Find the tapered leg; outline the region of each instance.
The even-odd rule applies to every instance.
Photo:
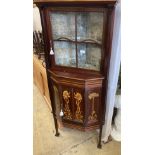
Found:
[[[52,105],[53,113],[52,111],[53,115],[53,116],[55,127],[56,132],[55,136],[59,137],[58,136],[60,135],[58,131],[58,125],[56,113],[55,103],[53,99],[53,104]]]
[[[53,85],[51,81],[50,76],[51,76],[48,70],[51,67],[49,55],[49,44],[48,46],[49,42],[49,39],[47,35],[46,22],[46,14],[44,8],[45,7],[39,7],[40,14],[42,27],[43,34],[44,46],[45,44],[44,48],[45,54],[46,70],[48,85],[49,92],[51,103],[52,110],[53,116],[55,127],[56,132],[55,136],[59,136],[58,127],[57,119],[56,115],[56,111],[54,98],[53,87],[52,89]]]
[[[99,134],[98,145],[97,146],[100,150],[102,147],[102,143],[101,145],[102,141],[101,143],[102,133],[103,126],[105,119],[105,109],[106,107],[104,103],[101,107],[100,112],[101,113],[100,118],[100,123]],[[103,101],[105,101],[105,96],[103,96]],[[105,92],[105,89],[104,90]]]
[[[51,104],[53,116],[55,127],[56,132],[55,136],[59,137],[58,136],[60,135],[58,131],[58,125],[56,111],[56,107],[55,103],[56,105],[55,101],[55,97],[54,90],[52,86],[53,86],[53,84],[48,77],[49,88],[49,92],[51,101]]]
[[[101,149],[102,147],[101,141],[102,133],[102,124],[100,125],[99,138],[97,147]]]
[[[54,116],[55,127],[56,131],[55,137],[56,135],[57,137],[61,134],[58,132],[58,125],[57,120]]]

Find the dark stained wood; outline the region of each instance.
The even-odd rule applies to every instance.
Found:
[[[50,59],[50,64],[51,62],[50,69],[52,65],[53,66],[52,64],[56,64],[55,63],[54,55],[50,55],[50,53],[49,55],[51,47],[54,51],[54,46],[52,32],[52,26],[50,20],[49,9],[46,9],[46,15],[45,13],[47,24],[47,29],[46,27],[47,31],[47,34],[49,39],[48,40],[49,45],[48,43],[49,47],[48,45],[49,50],[48,54]]]
[[[105,49],[106,45],[106,41],[107,37],[106,39],[107,33],[106,34],[107,30],[107,24],[108,14],[107,16],[108,9],[104,9],[104,13],[103,17],[105,21],[106,24],[104,25],[103,26],[102,41],[103,42],[102,45],[101,60],[101,64],[100,69],[102,74],[104,75],[104,60],[106,48]],[[105,30],[104,28],[105,25]]]
[[[102,129],[103,125],[105,121],[106,100],[108,84],[108,76],[110,61],[111,52],[112,44],[113,28],[114,16],[114,12],[116,0],[35,0],[34,2],[39,8],[41,16],[45,46],[45,55],[47,76],[51,102],[56,132],[56,136],[59,136],[58,128],[56,112],[57,110],[55,104],[54,95],[54,91],[53,86],[56,85],[58,89],[60,96],[61,108],[64,108],[66,102],[63,97],[63,91],[67,90],[70,94],[69,103],[70,103],[69,107],[73,116],[70,120],[63,117],[62,118],[63,125],[67,127],[74,128],[84,131],[91,130],[99,128],[100,130],[99,135],[98,148],[102,147],[101,143]],[[96,71],[71,67],[57,66],[55,63],[54,54],[53,56],[49,55],[51,46],[54,50],[52,34],[52,25],[50,21],[49,12],[52,11],[75,11],[73,12],[80,11],[91,11],[93,12],[97,10],[97,7],[99,12],[104,12],[106,17],[106,24],[105,35],[103,38],[101,48],[102,48],[101,61],[102,66],[100,71]],[[77,104],[74,94],[75,96],[76,91],[80,93],[82,97],[82,101],[80,103],[80,107],[83,117],[83,121],[81,122],[77,121],[75,116],[76,114]],[[99,95],[94,100],[94,105],[95,103],[94,109],[97,115],[97,119],[91,120],[89,117],[91,113],[93,108],[92,101],[89,96],[92,93],[96,93]],[[69,6],[72,9],[67,10]],[[78,56],[76,54],[76,59]]]
[[[113,28],[114,24],[114,20],[115,6],[114,6],[108,9],[108,21],[106,30],[107,34],[106,36],[107,36],[105,43],[106,41],[105,51],[104,64],[103,68],[104,68],[105,81],[104,79],[102,88],[103,89],[102,94],[102,101],[105,103],[103,104],[102,105],[102,106],[100,110],[101,115],[100,118],[100,130],[99,137],[98,148],[102,148],[101,142],[102,132],[103,125],[105,121],[106,104],[106,100],[108,88],[108,77],[110,64],[110,60],[112,47]]]
[[[42,28],[44,41],[45,45],[44,47],[45,53],[46,70],[47,78],[48,85],[50,98],[51,102],[52,111],[53,115],[54,121],[56,132],[55,136],[59,136],[58,127],[58,123],[56,117],[56,110],[54,102],[53,93],[53,89],[51,88],[52,82],[50,79],[50,75],[48,71],[48,70],[50,67],[50,61],[48,51],[49,51],[48,46],[49,48],[49,43],[48,41],[49,39],[47,35],[47,31],[46,27],[47,27],[46,23],[45,10],[43,8],[39,8],[41,19]]]
[[[77,14],[75,14],[75,40],[76,54],[76,68],[78,68],[78,56],[77,43]]]
[[[72,128],[73,129],[77,129],[81,131],[93,131],[91,130],[99,129],[99,125],[89,126],[87,126],[84,128],[81,126],[77,124],[73,124],[72,122],[63,122],[64,127]]]
[[[114,4],[118,1],[116,0],[34,0],[34,2],[33,3],[37,5],[39,7],[79,7],[83,6],[84,7],[99,8],[103,7],[102,8],[112,7],[110,6],[116,5]]]
[[[104,10],[103,6],[98,6],[97,8],[95,7],[88,7],[90,8],[86,7],[79,7],[73,6],[75,7],[49,7],[49,10],[52,11],[56,12],[60,12],[60,11],[64,13],[67,12],[104,12]]]
[[[67,72],[56,71],[52,71],[48,70],[52,75],[54,77],[66,78],[67,79],[68,78],[69,79],[84,80],[82,81],[93,80],[100,80],[104,79],[104,76],[100,75],[85,74],[75,73],[74,74]]]
[[[55,65],[51,66],[51,70],[65,72],[63,73],[68,72],[69,72],[73,74],[76,73],[86,74],[91,75],[89,74],[96,75],[102,75],[102,71],[103,73],[102,69],[101,71],[90,70],[92,69],[88,70],[90,69],[85,69],[79,68],[77,69],[76,67],[72,67],[62,66],[56,65],[54,66]]]
[[[59,94],[61,94],[60,100],[61,100],[63,104],[63,108],[65,105],[65,101],[63,98],[63,91],[68,91],[70,95],[69,101],[69,105],[71,116],[72,114],[72,119],[70,119],[62,118],[62,122],[66,124],[69,123],[69,127],[70,126],[73,128],[79,129],[84,131],[89,130],[96,129],[97,125],[99,127],[100,110],[99,112],[101,101],[101,97],[102,91],[101,93],[102,84],[102,80],[105,78],[102,76],[93,76],[91,75],[89,76],[77,74],[64,73],[56,71],[50,71],[52,82],[53,80],[55,84],[60,86],[59,89]],[[77,107],[76,102],[74,95],[76,93],[80,93],[82,97],[82,100],[80,104],[81,114],[83,117],[82,122],[77,120],[75,116],[76,114]],[[97,117],[97,120],[93,121],[89,121],[88,119],[92,112],[92,100],[89,99],[89,95],[92,93],[96,93],[100,96],[99,97],[95,98],[94,109],[96,113]]]
[[[49,4],[59,4],[57,3],[62,4],[115,4],[116,2],[116,0],[34,0],[34,3],[37,4],[46,4],[44,3]]]

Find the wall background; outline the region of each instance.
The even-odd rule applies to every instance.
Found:
[[[41,23],[39,11],[38,6],[37,8],[34,4],[33,11],[33,30],[42,31]]]

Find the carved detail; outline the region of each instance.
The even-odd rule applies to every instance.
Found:
[[[81,94],[77,92],[78,93],[74,93],[74,97],[76,100],[77,109],[75,115],[76,119],[80,121],[83,121],[83,117],[81,113],[80,106],[80,104],[82,100],[82,95]]]
[[[64,117],[67,119],[72,119],[71,110],[70,112],[69,103],[70,93],[66,90],[64,91],[63,92],[63,97],[65,101],[64,113]]]
[[[97,97],[99,97],[99,94],[97,93],[91,93],[91,95],[90,93],[88,97],[90,101],[91,100],[92,100],[91,104],[92,102],[92,111],[90,116],[88,117],[89,121],[96,121],[97,119],[97,115],[94,109],[94,99]]]

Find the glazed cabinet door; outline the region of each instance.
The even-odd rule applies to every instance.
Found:
[[[52,69],[57,69],[61,68],[66,69],[66,68],[71,70],[76,68],[90,72],[90,71],[99,72],[101,71],[101,63],[104,56],[104,43],[106,27],[107,17],[107,8],[85,8],[81,7],[75,8],[66,7],[62,8],[53,7],[48,9],[47,17],[48,19],[48,32],[50,40],[50,44],[52,51],[52,55],[53,59],[52,64]]]

